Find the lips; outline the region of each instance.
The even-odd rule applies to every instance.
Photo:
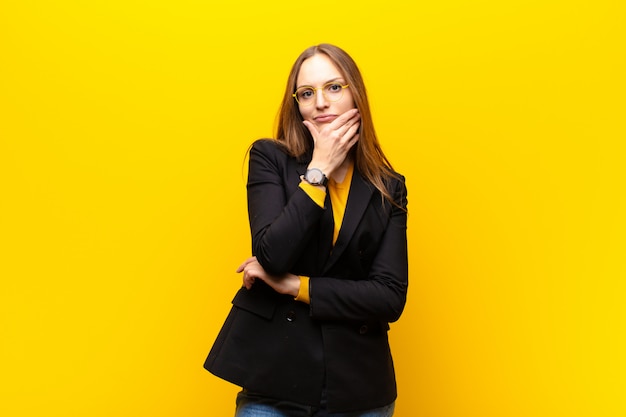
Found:
[[[339,116],[332,114],[322,114],[315,117],[314,116],[314,121],[318,123],[329,123],[336,119]]]

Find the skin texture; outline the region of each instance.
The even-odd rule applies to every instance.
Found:
[[[243,285],[248,289],[250,289],[257,278],[269,284],[273,289],[279,293],[292,295],[293,297],[297,296],[300,286],[300,278],[293,274],[286,274],[282,276],[268,275],[254,256],[245,260],[238,268],[236,272],[239,273],[243,272]]]
[[[344,90],[343,98],[336,102],[329,102],[319,90],[316,92],[314,105],[304,106],[299,105],[300,112],[304,120],[304,124],[310,131],[314,141],[314,147],[312,159],[308,168],[318,168],[328,177],[332,177],[339,181],[344,178],[348,160],[346,158],[350,149],[358,140],[358,132],[360,115],[355,107],[352,93],[349,87]],[[306,86],[320,87],[330,81],[338,81],[345,84],[345,79],[339,70],[325,54],[316,54],[302,63],[297,80],[297,87]]]
[[[360,115],[354,104],[352,93],[349,87],[344,89],[342,98],[338,101],[330,103],[318,89],[316,91],[314,104],[306,106],[299,105],[299,110],[304,120],[303,124],[307,127],[313,137],[314,145],[312,159],[308,167],[320,169],[327,177],[331,177],[338,182],[343,182],[350,161],[349,151],[359,139],[358,131],[360,124]],[[262,280],[279,293],[297,297],[300,286],[300,278],[292,273],[281,276],[268,275],[253,255],[244,261],[237,269],[237,273],[243,273],[243,286],[249,290],[257,279]],[[303,62],[300,69],[297,80],[297,87],[308,86],[318,88],[330,81],[337,81],[345,85],[345,77],[325,54],[316,54]]]

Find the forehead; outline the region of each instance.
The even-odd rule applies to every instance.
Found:
[[[344,77],[339,69],[330,59],[326,54],[316,54],[311,57],[306,59],[302,64],[300,68],[296,82],[298,86],[305,85],[311,85],[313,86],[320,85],[328,81]]]

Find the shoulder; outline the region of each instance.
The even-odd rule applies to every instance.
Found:
[[[398,184],[405,184],[405,180],[406,182],[405,176],[395,171],[391,171],[390,173],[390,177],[392,182]]]
[[[250,145],[249,154],[250,169],[270,169],[276,172],[286,172],[297,163],[296,159],[290,156],[282,143],[274,139],[258,139]]]
[[[388,191],[393,194],[398,192],[402,192],[406,193],[406,180],[405,176],[395,171],[389,171],[385,177],[385,181]]]
[[[250,147],[250,154],[259,153],[265,155],[277,155],[288,156],[285,148],[279,141],[274,139],[263,138],[255,140]]]
[[[393,200],[402,208],[406,209],[407,201],[407,193],[406,178],[402,174],[392,171],[387,183],[387,188]]]

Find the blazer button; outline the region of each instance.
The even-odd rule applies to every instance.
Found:
[[[293,322],[295,320],[296,316],[295,312],[292,310],[288,312],[286,316],[286,320],[289,322]]]
[[[362,325],[359,329],[359,333],[362,334],[366,334],[368,331],[368,326],[366,325]]]

